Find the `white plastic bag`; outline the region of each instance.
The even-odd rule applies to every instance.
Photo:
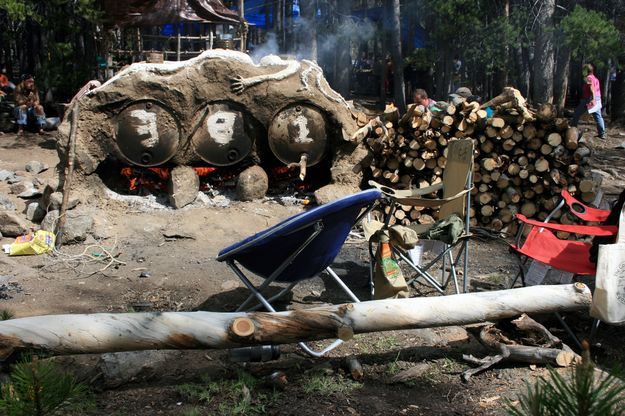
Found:
[[[615,244],[599,245],[597,265],[596,283],[591,312],[591,316],[607,323],[616,324],[625,323],[625,205],[620,213],[618,237]]]

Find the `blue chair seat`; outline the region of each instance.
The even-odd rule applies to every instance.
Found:
[[[382,195],[377,189],[370,189],[337,200],[291,217],[267,229],[229,246],[219,252],[217,261],[236,261],[251,272],[263,278],[268,278],[315,232],[315,223],[323,228],[319,233],[292,261],[274,280],[280,282],[294,282],[314,277],[329,266],[337,256],[351,229],[357,221],[363,208],[370,206]]]

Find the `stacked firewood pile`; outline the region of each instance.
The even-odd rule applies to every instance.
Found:
[[[476,150],[473,177],[471,224],[512,233],[516,231],[515,213],[521,213],[527,217],[543,220],[558,202],[561,190],[565,189],[588,204],[595,199],[598,183],[591,176],[587,166],[590,150],[579,136],[578,129],[570,127],[566,119],[556,117],[553,105],[543,105],[536,110],[530,109],[519,92],[512,88],[506,88],[502,94],[483,104],[457,99],[450,103],[438,103],[433,112],[421,106],[411,106],[401,119],[395,107],[388,107],[383,115],[371,121],[356,133],[355,139],[364,140],[372,155],[362,163],[372,180],[396,189],[421,188],[442,182],[447,156],[447,144],[453,140],[473,140]],[[405,206],[395,212],[395,222],[406,224],[413,222],[428,223],[437,219],[436,211]],[[558,219],[564,223],[572,223],[575,219],[564,216]]]

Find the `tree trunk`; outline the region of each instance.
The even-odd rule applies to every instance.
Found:
[[[612,121],[625,122],[625,70],[622,69],[617,72],[616,80],[613,83],[611,115]]]
[[[56,354],[97,353],[154,349],[173,349],[228,348],[245,345],[280,344],[335,338],[349,340],[354,334],[419,328],[464,325],[513,317],[523,314],[560,312],[589,309],[592,295],[586,286],[580,283],[572,285],[536,286],[499,291],[471,293],[450,296],[372,301],[274,313],[255,312],[249,313],[179,312],[68,315],[57,315],[21,318],[0,322],[0,357],[4,359],[18,349],[41,350]]]
[[[272,25],[271,17],[272,3],[270,0],[264,0],[265,22],[265,29],[267,33],[271,31]],[[274,22],[275,20],[275,7],[274,9]]]
[[[562,42],[559,47],[556,56],[556,61],[554,77],[554,103],[556,106],[559,114],[561,114],[566,104],[566,99],[568,91],[568,86],[570,67],[571,49]]]
[[[308,29],[308,32],[300,33],[301,38],[300,45],[307,45],[309,49],[307,55],[309,59],[316,62],[318,58],[317,36],[317,32],[315,20],[316,8],[316,1],[309,0],[311,1],[304,1],[300,3],[301,13],[303,19],[306,23],[304,27]]]
[[[394,66],[394,101],[401,114],[405,113],[406,107],[405,87],[403,73],[403,61],[401,49],[401,33],[400,10],[400,0],[393,0],[392,7],[391,47],[392,55]]]
[[[540,8],[537,20],[537,36],[533,66],[533,73],[534,77],[533,84],[533,100],[535,104],[546,103],[553,103],[553,90],[554,68],[554,36],[553,29],[554,25],[553,18],[555,10],[555,0],[543,0]]]
[[[336,58],[335,85],[336,89],[343,97],[347,98],[351,95],[349,89],[350,83],[351,67],[350,44],[350,39],[348,35],[344,34],[340,34],[337,38],[336,50]],[[351,0],[342,0],[337,2],[337,10],[339,17],[339,27],[343,27],[348,19],[351,12]]]
[[[274,30],[276,34],[279,51],[282,52],[283,50],[283,6],[284,0],[276,0],[274,3],[274,11],[273,15],[274,21]]]

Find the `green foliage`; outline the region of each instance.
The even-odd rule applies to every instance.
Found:
[[[238,371],[236,380],[220,381],[214,381],[207,377],[202,379],[201,383],[193,384],[184,384],[177,387],[178,393],[191,402],[203,406],[210,406],[219,401],[217,405],[217,414],[224,415],[261,415],[266,413],[265,409],[267,405],[276,401],[279,393],[274,391],[273,395],[255,391],[258,383],[258,380],[248,373],[243,371]],[[198,408],[190,409],[191,414],[202,414]]]
[[[407,66],[413,66],[417,70],[426,70],[430,68],[434,59],[435,55],[433,49],[420,48],[416,48],[411,51],[409,55],[404,58],[404,64]]]
[[[0,310],[0,321],[2,321],[9,320],[14,318],[14,313],[9,310],[5,309],[1,309],[3,310]]]
[[[571,415],[586,416],[601,416],[608,415],[612,416],[625,415],[624,401],[625,385],[619,377],[604,373],[598,375],[587,351],[585,351],[582,363],[575,366],[571,369],[569,377],[565,378],[554,369],[549,369],[548,378],[542,377],[532,386],[527,385],[527,392],[519,395],[519,407],[515,406],[510,403],[506,405],[508,414],[515,416],[567,416]]]
[[[22,22],[28,18],[32,18],[36,16],[33,2],[24,1],[16,0],[0,0],[0,11],[4,11],[10,20]]]
[[[11,416],[40,416],[57,414],[61,410],[67,411],[85,409],[92,406],[93,402],[90,393],[85,385],[79,383],[71,376],[60,371],[54,363],[46,360],[40,360],[35,357],[32,361],[26,360],[13,365],[9,383],[5,384],[0,388],[0,414]]]
[[[564,37],[564,41],[571,47],[573,57],[582,59],[588,62],[594,62],[598,65],[606,61],[610,58],[617,58],[623,51],[623,47],[619,31],[614,25],[603,13],[587,9],[579,5],[577,5],[572,12],[565,17],[560,23],[559,28],[562,32]]]
[[[362,388],[363,384],[345,378],[341,376],[336,376],[332,374],[327,374],[323,372],[313,372],[302,387],[307,394],[315,393],[323,395],[328,395],[336,393],[348,393],[355,389],[359,389]]]

